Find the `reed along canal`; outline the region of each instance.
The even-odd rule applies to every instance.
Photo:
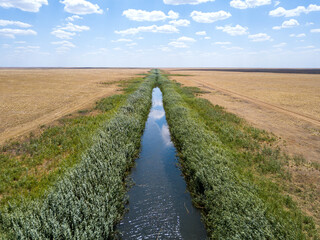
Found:
[[[142,139],[142,148],[139,159],[136,160],[136,166],[132,169],[131,177],[135,184],[128,192],[129,200],[128,211],[118,226],[122,240],[123,239],[206,239],[206,231],[204,225],[201,221],[200,211],[192,205],[190,195],[186,188],[186,184],[178,165],[176,154],[176,150],[171,140],[162,100],[162,94],[159,88],[154,88],[152,95],[152,107],[147,120],[145,130]]]

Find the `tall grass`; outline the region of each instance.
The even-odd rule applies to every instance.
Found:
[[[290,198],[282,194],[280,184],[273,183],[263,175],[281,171],[280,152],[262,146],[273,141],[273,137],[262,131],[244,125],[241,120],[234,115],[227,113],[219,107],[214,107],[207,101],[195,98],[190,89],[183,89],[176,83],[170,81],[162,75],[158,82],[163,93],[164,106],[171,134],[180,157],[183,171],[195,205],[201,208],[210,239],[305,239],[314,237],[314,224],[311,218],[305,217]],[[256,176],[257,171],[251,166],[258,162],[261,166],[260,171],[261,176]]]
[[[52,126],[42,126],[41,130],[42,134],[31,134],[26,140],[22,141],[9,142],[0,147],[0,209],[9,202],[15,201],[16,203],[21,198],[33,200],[32,199],[41,197],[46,190],[55,183],[58,178],[63,175],[68,168],[72,167],[81,160],[81,154],[93,144],[92,137],[100,126],[112,118],[118,110],[120,106],[124,104],[128,96],[137,89],[143,81],[142,77],[122,82],[120,86],[123,90],[123,94],[115,95],[103,99],[97,102],[95,109],[80,111],[76,114],[62,118]]]
[[[122,216],[125,203],[125,192],[124,178],[140,148],[140,140],[151,104],[152,89],[155,84],[155,76],[151,75],[141,84],[139,88],[127,98],[126,102],[111,119],[101,126],[93,140],[93,145],[82,155],[81,160],[76,166],[72,168],[57,182],[44,199],[25,203],[18,206],[9,206],[0,213],[0,222],[3,231],[7,233],[6,238],[13,239],[107,239],[112,237],[114,225]]]
[[[128,88],[126,96],[119,95],[100,101],[96,108],[102,111],[114,111],[111,118],[98,124],[98,131],[89,142],[90,146],[72,166],[61,175],[52,188],[41,198],[37,198],[33,201],[27,200],[19,204],[9,204],[0,213],[0,224],[4,239],[107,239],[114,238],[114,226],[123,215],[126,198],[125,178],[140,148],[140,140],[151,105],[152,88],[158,85],[162,90],[167,119],[175,145],[178,150],[182,167],[194,204],[201,209],[210,239],[301,239],[316,238],[313,220],[303,215],[291,198],[282,194],[281,185],[271,181],[266,177],[271,173],[281,178],[287,177],[282,167],[286,159],[279,150],[267,146],[274,142],[273,136],[244,124],[240,118],[226,112],[220,107],[211,105],[208,101],[196,98],[193,95],[200,93],[198,89],[184,88],[160,75],[160,71],[154,70],[138,88]],[[21,149],[38,157],[37,143]],[[57,141],[63,141],[67,135],[60,136],[57,130]],[[58,143],[58,147],[64,146]]]

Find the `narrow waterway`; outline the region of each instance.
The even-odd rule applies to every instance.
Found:
[[[192,206],[190,194],[186,191],[186,184],[178,165],[175,148],[171,141],[162,100],[162,94],[159,88],[153,89],[152,106],[146,125],[145,131],[142,140],[142,150],[140,154],[140,158],[136,160],[136,166],[133,168],[131,176],[135,184],[129,191],[129,210],[124,217],[118,226],[122,239],[189,239],[196,240],[206,239],[206,231],[200,217],[200,212]]]

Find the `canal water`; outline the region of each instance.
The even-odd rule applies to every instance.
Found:
[[[188,239],[196,240],[206,239],[206,231],[201,220],[200,212],[192,205],[190,195],[186,188],[186,184],[178,165],[176,154],[176,150],[171,140],[163,106],[162,94],[159,88],[154,88],[152,98],[152,108],[149,115],[142,140],[142,150],[140,154],[140,158],[136,160],[136,166],[133,168],[131,176],[135,184],[129,191],[129,210],[124,217],[118,226],[120,233],[121,239]]]

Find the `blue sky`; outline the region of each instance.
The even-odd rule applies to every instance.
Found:
[[[0,0],[0,67],[143,67],[320,67],[320,0],[295,0],[278,1],[270,0],[59,0]]]

